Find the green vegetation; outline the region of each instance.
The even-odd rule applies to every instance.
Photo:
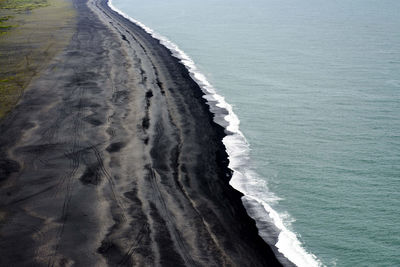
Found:
[[[8,32],[8,30],[15,26],[13,25],[8,25],[7,21],[13,18],[13,16],[9,15],[4,15],[2,16],[0,12],[0,36]]]
[[[8,25],[7,21],[15,16],[7,14],[8,13],[14,13],[27,12],[37,8],[48,6],[49,4],[47,0],[0,0],[0,36],[7,33],[12,28],[18,26],[16,25]]]
[[[28,11],[36,8],[48,6],[50,4],[45,0],[0,0],[0,9],[6,9],[18,11]]]
[[[75,14],[71,2],[63,0],[0,0],[0,119],[6,115],[18,102],[24,91],[32,80],[45,68],[50,61],[68,42],[72,35],[75,25],[74,20]]]
[[[0,61],[1,65],[0,74],[0,118],[4,116],[8,111],[12,109],[19,99],[23,91],[24,86],[26,82],[25,76],[25,71],[23,67],[20,63],[16,64],[7,64],[13,60],[8,59],[8,62],[4,62],[8,55],[0,55],[1,60]],[[34,9],[49,6],[47,0],[0,0],[0,39],[0,45],[5,43],[2,36],[11,33],[13,29],[20,25],[24,21],[15,21],[14,18],[20,18],[25,13],[30,12]],[[14,71],[14,73],[7,72],[7,69]],[[13,23],[9,23],[11,19]]]
[[[14,16],[2,16],[4,17],[0,17],[0,26],[1,24],[2,23],[8,20]]]

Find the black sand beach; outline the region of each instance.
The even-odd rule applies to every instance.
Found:
[[[281,266],[271,249],[259,236],[255,223],[247,214],[241,202],[241,194],[228,185],[232,172],[227,168],[228,160],[222,141],[224,129],[213,122],[212,116],[199,87],[190,77],[185,67],[163,46],[140,28],[112,11],[104,0],[74,1],[77,12],[77,28],[70,43],[29,86],[17,107],[0,122],[0,266],[249,266]]]

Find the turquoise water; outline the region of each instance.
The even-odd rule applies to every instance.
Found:
[[[307,253],[314,254],[323,265],[331,266],[400,266],[400,15],[400,1],[388,0],[275,0],[231,0],[176,0],[164,1],[114,0],[113,4],[130,16],[142,22],[175,43],[193,59],[199,69],[233,108],[240,120],[240,128],[250,145],[251,169],[257,173],[256,178],[266,180],[265,194],[270,204],[280,215],[288,229],[295,233]]]

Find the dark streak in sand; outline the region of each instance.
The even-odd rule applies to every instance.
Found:
[[[77,1],[73,2],[78,12],[77,29],[69,45],[28,89],[16,109],[0,123],[0,266],[115,266],[280,266],[270,247],[259,237],[255,223],[247,214],[241,202],[241,194],[229,186],[230,172],[226,152],[221,140],[225,135],[223,128],[215,124],[199,87],[190,77],[185,67],[163,46],[140,28],[112,11],[103,0]]]

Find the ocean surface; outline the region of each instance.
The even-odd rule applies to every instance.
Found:
[[[202,87],[210,88],[210,97],[232,113],[226,119],[234,135],[225,140],[235,174],[231,184],[247,195],[244,199],[249,212],[256,219],[263,238],[269,239],[265,222],[274,224],[279,237],[275,240],[276,246],[287,258],[300,266],[400,266],[400,0],[220,0],[112,0],[114,6],[179,46],[178,53]],[[166,45],[174,46],[165,39]]]

